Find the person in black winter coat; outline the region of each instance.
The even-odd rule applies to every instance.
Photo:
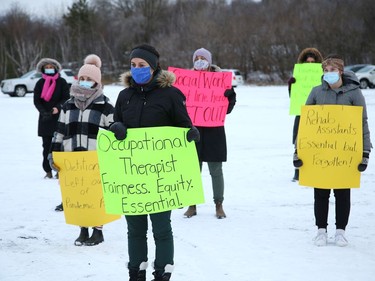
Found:
[[[42,137],[43,151],[43,160],[42,165],[43,169],[46,173],[45,178],[52,178],[52,171],[49,163],[48,156],[54,132],[55,132],[60,111],[63,103],[69,99],[69,92],[70,88],[65,79],[61,77],[59,73],[62,68],[59,62],[50,58],[42,58],[37,65],[37,71],[42,73],[42,77],[36,84],[34,90],[34,104],[39,112],[38,127],[38,136]]]
[[[121,78],[126,88],[120,92],[115,105],[114,122],[110,129],[118,140],[126,139],[127,128],[136,128],[168,126],[191,128],[187,133],[187,141],[199,141],[199,132],[192,124],[185,105],[185,97],[180,90],[173,86],[175,79],[174,73],[162,70],[159,64],[159,54],[155,48],[149,45],[141,45],[134,48],[130,54],[131,71],[123,74]],[[174,247],[171,223],[171,210],[149,215],[151,221],[154,240],[156,249],[153,274],[155,277],[154,281],[166,281],[170,280],[174,262]],[[128,265],[130,281],[146,281],[146,269],[148,264],[147,241],[148,215],[125,215],[128,228],[128,247],[129,261]]]
[[[200,127],[199,125],[198,129],[200,133],[200,141],[195,144],[197,149],[201,170],[202,168],[202,162],[207,162],[212,180],[213,198],[216,208],[216,217],[220,219],[226,217],[222,204],[224,199],[224,180],[222,168],[222,162],[227,161],[227,151],[226,138],[224,126],[214,127]],[[201,71],[208,71],[217,72],[221,70],[217,65],[212,65],[212,56],[210,52],[204,48],[200,48],[194,52],[193,57],[194,69]],[[227,114],[230,114],[235,105],[236,101],[236,94],[233,88],[232,88],[225,91],[224,96],[228,98],[229,103],[227,111]],[[187,218],[197,215],[196,205],[190,206],[184,214]]]
[[[309,47],[302,50],[298,57],[297,62],[298,63],[322,63],[323,58],[322,55],[318,49]],[[300,120],[300,115],[296,115],[295,118],[293,128],[292,143],[295,144],[297,138],[299,122]],[[296,81],[295,77],[290,77],[288,81],[288,88],[289,98],[291,94],[292,83],[293,85]],[[292,181],[298,181],[299,179],[299,169],[295,169],[294,175]]]

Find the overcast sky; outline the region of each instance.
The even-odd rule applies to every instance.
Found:
[[[26,12],[30,14],[44,17],[53,17],[57,15],[61,14],[66,11],[68,6],[72,6],[73,0],[1,0],[0,10],[0,14],[6,13],[13,5],[17,5]]]

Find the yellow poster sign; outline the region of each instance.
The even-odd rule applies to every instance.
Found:
[[[59,175],[59,181],[61,189],[64,212],[66,223],[85,227],[102,225],[120,218],[120,215],[109,215],[105,213],[105,209],[101,183],[97,155],[96,151],[81,151],[79,152],[53,152],[54,163],[60,168]]]
[[[197,204],[204,203],[204,197],[199,165],[198,158],[194,142],[187,142],[186,135],[188,129],[172,127],[154,127],[148,128],[128,129],[126,139],[122,141],[117,140],[111,131],[100,130],[97,139],[97,148],[106,212],[112,214],[135,215],[157,213]]]
[[[307,99],[313,87],[317,86],[321,84],[321,78],[323,74],[321,63],[299,63],[294,65],[293,76],[297,81],[291,86],[290,107],[290,115],[300,115],[301,111],[301,106],[305,105]]]
[[[359,187],[360,185],[360,173],[357,169],[358,164],[361,162],[363,150],[362,123],[362,114],[363,108],[358,106],[326,105],[311,105],[302,107],[297,144],[298,155],[303,162],[300,172],[299,184],[301,185],[319,188],[333,189]]]

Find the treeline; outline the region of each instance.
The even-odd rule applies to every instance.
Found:
[[[372,0],[264,0],[260,1],[242,0],[96,0],[77,0],[69,7],[67,12],[59,18],[52,19],[28,14],[19,6],[13,6],[4,14],[0,16],[0,80],[17,76],[35,68],[36,63],[43,57],[50,57],[59,60],[63,65],[77,71],[86,55],[92,53],[99,55],[103,62],[103,73],[106,81],[117,81],[119,74],[128,69],[128,53],[136,44],[147,43],[155,46],[161,54],[162,67],[172,66],[186,68],[192,67],[192,54],[197,48],[204,47],[212,51],[214,63],[224,68],[239,68],[244,74],[248,83],[283,83],[289,76],[300,51],[307,47],[317,47],[325,55],[336,52],[344,57],[346,64],[365,63],[375,63],[375,15]]]

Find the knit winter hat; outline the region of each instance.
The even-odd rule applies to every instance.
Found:
[[[210,52],[210,51],[207,50],[203,48],[199,48],[201,49],[198,49],[194,52],[193,57],[193,64],[195,61],[197,56],[201,56],[205,58],[209,63],[211,66],[212,62],[212,56]]]
[[[102,63],[100,57],[94,54],[89,54],[84,60],[84,64],[80,69],[78,73],[78,79],[83,76],[87,76],[97,83],[101,85],[101,70],[100,70]]]
[[[42,58],[37,64],[36,68],[37,72],[39,72],[43,73],[44,69],[45,66],[49,64],[53,65],[55,67],[56,71],[56,72],[60,72],[62,68],[61,64],[56,60],[51,58]]]
[[[329,65],[335,67],[341,71],[345,70],[344,69],[344,62],[342,58],[337,55],[330,55],[326,57],[322,63],[322,66],[323,70]]]
[[[157,69],[159,65],[159,59],[160,55],[158,51],[152,46],[145,44],[137,46],[133,48],[130,54],[130,61],[134,58],[140,58],[146,61],[154,71],[155,70]]]

